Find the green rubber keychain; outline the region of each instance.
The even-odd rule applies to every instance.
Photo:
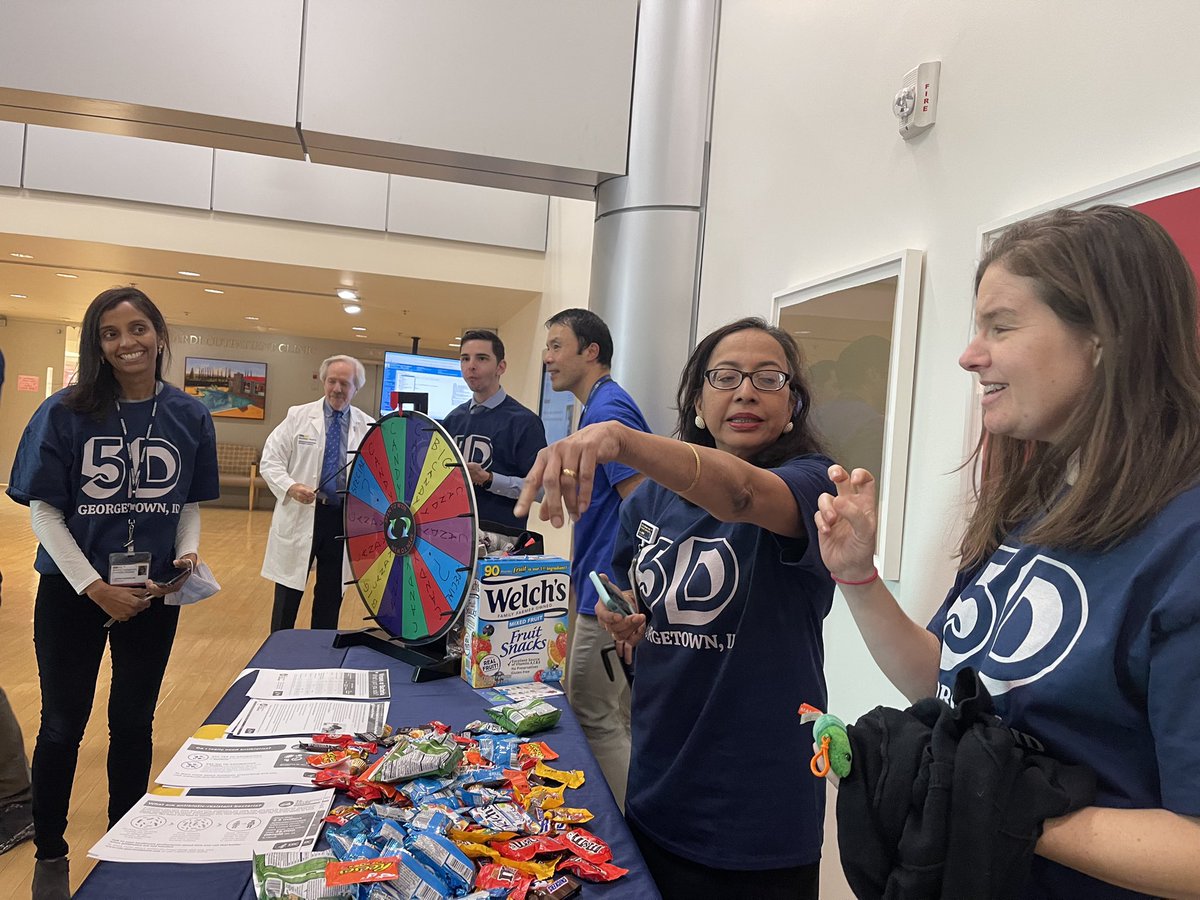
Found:
[[[810,764],[810,769],[815,776],[825,778],[831,771],[839,778],[846,778],[851,771],[852,755],[847,726],[839,717],[830,713],[825,713],[805,702],[798,710],[802,723],[813,722],[813,737],[816,750]]]

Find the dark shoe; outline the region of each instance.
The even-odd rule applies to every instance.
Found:
[[[40,859],[36,861],[32,888],[32,900],[70,900],[70,892],[68,858],[64,857],[44,860]]]
[[[0,808],[0,854],[5,853],[21,843],[31,839],[34,833],[34,829],[31,810],[32,806],[31,801],[11,803]]]

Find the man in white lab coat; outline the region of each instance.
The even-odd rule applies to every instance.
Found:
[[[312,560],[318,562],[311,625],[312,629],[336,629],[345,582],[351,578],[344,551],[342,507],[347,474],[346,467],[374,419],[349,403],[365,382],[365,369],[357,359],[340,355],[325,359],[319,371],[324,393],[323,399],[293,407],[269,436],[264,447],[260,472],[277,498],[261,574],[276,584],[270,631],[293,628]]]

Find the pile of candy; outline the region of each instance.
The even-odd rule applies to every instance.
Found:
[[[546,743],[522,740],[524,736],[556,725],[560,711],[540,699],[488,709],[492,722],[474,721],[456,733],[440,721],[383,735],[316,735],[307,747],[321,751],[307,760],[320,770],[315,784],[345,791],[355,803],[331,809],[325,834],[331,852],[319,854],[271,854],[255,857],[255,883],[261,900],[292,897],[347,897],[359,900],[434,900],[469,897],[473,900],[564,900],[579,893],[582,881],[609,882],[629,871],[613,864],[609,846],[582,826],[594,817],[588,810],[566,806],[565,792],[585,783],[582,770],[562,771],[547,764],[559,757]]]

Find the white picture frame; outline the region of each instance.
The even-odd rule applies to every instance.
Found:
[[[884,580],[897,581],[900,575],[917,339],[924,253],[920,250],[904,249],[886,256],[773,293],[772,322],[778,324],[784,310],[828,295],[892,278],[896,280],[885,416],[882,464],[879,476],[882,487],[878,509],[878,533],[875,564]]]

